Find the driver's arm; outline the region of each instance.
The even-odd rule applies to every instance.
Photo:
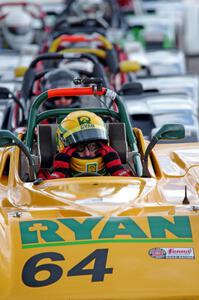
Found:
[[[111,147],[106,144],[100,143],[100,147],[98,151],[98,152],[103,158],[106,168],[112,177],[113,176],[134,176],[132,172],[131,171],[126,169],[122,164],[118,153]]]
[[[73,154],[76,150],[76,148],[71,146],[67,146],[62,152],[57,153],[54,159],[53,166],[53,172],[51,173],[47,170],[39,170],[38,175],[39,178],[46,179],[51,179],[64,178],[71,177],[70,165],[70,161]]]

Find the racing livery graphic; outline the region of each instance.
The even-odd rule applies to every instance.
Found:
[[[132,218],[128,217],[111,217],[105,223],[102,217],[95,217],[77,220],[72,218],[58,219],[56,221],[46,220],[27,221],[19,222],[20,226],[22,246],[23,249],[30,248],[48,246],[57,244],[57,246],[86,243],[91,244],[96,243],[107,243],[116,242],[120,243],[125,242],[140,243],[145,242],[145,243],[162,241],[160,242],[176,241],[184,243],[192,242],[192,233],[189,218],[184,216],[177,216],[169,220],[162,217],[149,217],[143,221],[148,228],[149,234]],[[97,236],[92,232],[95,232],[95,228],[99,223],[103,223],[101,232]],[[63,237],[59,232],[61,229],[65,233]],[[166,233],[168,232],[172,233],[172,238]],[[65,237],[67,233],[67,240]]]

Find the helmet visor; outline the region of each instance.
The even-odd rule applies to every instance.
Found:
[[[47,81],[44,87],[44,90],[52,89],[57,88],[67,88],[74,87],[74,85],[72,81],[73,80],[60,79],[56,79],[58,80],[48,81]]]
[[[18,36],[19,35],[27,35],[25,34],[29,33],[30,29],[29,27],[25,27],[21,26],[22,27],[8,27],[8,31],[13,34]]]
[[[105,140],[107,141],[107,134],[105,129],[99,128],[101,129],[93,128],[92,129],[84,130],[72,133],[66,138],[65,139],[63,134],[63,141],[65,146],[82,142],[88,141]]]

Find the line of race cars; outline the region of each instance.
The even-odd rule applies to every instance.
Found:
[[[199,299],[198,271],[199,257],[199,237],[198,233],[199,217],[199,171],[198,76],[187,74],[185,56],[191,52],[185,44],[189,36],[185,38],[187,14],[198,6],[183,1],[164,1],[96,0],[36,1],[12,1],[0,3],[1,44],[0,59],[0,243],[0,300],[45,299],[53,300],[102,299],[171,299],[180,300]],[[37,177],[39,169],[51,170],[56,148],[56,131],[59,122],[72,111],[86,111],[97,113],[104,121],[108,131],[110,146],[117,150],[123,165],[133,172],[134,176],[125,177],[115,176],[102,176],[97,173],[84,172],[82,176],[45,180]],[[61,97],[74,98],[70,104],[56,104]]]

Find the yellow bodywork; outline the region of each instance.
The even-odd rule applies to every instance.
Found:
[[[93,41],[97,41],[102,44],[101,45],[101,46],[103,49],[110,50],[114,47],[113,46],[109,41],[109,40],[105,38],[105,37],[101,35],[98,35],[94,38],[89,39],[91,40],[87,39],[87,41],[88,43]],[[62,42],[62,37],[63,36],[59,37],[52,41],[52,42],[49,48],[49,52],[53,53],[58,51],[58,49],[60,46]],[[64,49],[67,50],[69,49]]]
[[[17,67],[14,69],[14,73],[15,77],[23,77],[28,68],[24,66],[19,66],[21,67]]]
[[[92,177],[49,180],[36,185],[28,182],[22,182],[18,174],[19,150],[15,147],[0,149],[0,279],[0,300],[24,299],[35,300],[112,299],[171,299],[188,300],[199,299],[199,286],[198,282],[199,266],[199,200],[198,196],[199,180],[199,143],[186,145],[178,144],[157,145],[151,157],[151,178],[121,177]],[[187,199],[185,195],[185,185],[187,189]]]
[[[137,61],[133,61],[128,60],[120,62],[120,71],[124,73],[135,72],[137,72],[141,70],[141,66]]]

